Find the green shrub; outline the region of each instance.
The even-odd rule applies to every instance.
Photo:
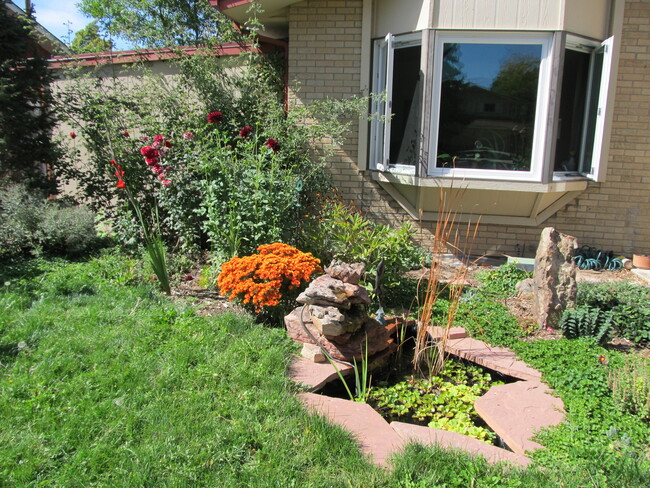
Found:
[[[98,73],[72,71],[66,75],[70,80],[58,95],[58,108],[64,120],[78,132],[67,155],[56,169],[59,177],[74,179],[80,188],[80,194],[109,223],[121,242],[131,245],[139,241],[140,231],[134,216],[125,211],[123,193],[115,185],[110,160],[116,160],[125,172],[134,199],[143,210],[159,206],[163,233],[167,244],[187,253],[210,247],[222,259],[253,253],[258,245],[281,241],[304,248],[303,220],[318,213],[315,196],[331,189],[324,163],[333,152],[333,146],[320,143],[326,139],[340,144],[352,120],[357,120],[364,100],[322,101],[286,113],[284,109],[282,61],[275,56],[259,56],[249,52],[233,58],[215,57],[213,51],[207,49],[186,57],[180,54],[169,62],[179,71],[174,84],[137,66],[132,67],[127,81],[122,77],[107,77],[98,82]],[[163,156],[171,184],[163,188],[152,176],[140,153],[143,137],[150,138],[158,133],[166,136],[173,145]],[[221,121],[207,123],[206,114],[217,111],[221,113]],[[90,157],[82,163],[78,145],[83,146]],[[248,125],[253,131],[243,138],[239,132]],[[271,149],[266,143],[272,140],[278,143]],[[319,151],[310,150],[315,141]]]
[[[480,289],[483,294],[501,298],[513,296],[517,293],[515,287],[517,283],[532,276],[532,273],[526,271],[519,268],[513,263],[506,263],[495,270],[481,271],[476,276],[481,283]]]
[[[387,225],[378,224],[368,219],[359,211],[338,201],[329,200],[324,202],[321,216],[309,229],[312,233],[308,248],[327,264],[333,259],[350,263],[361,262],[366,265],[364,283],[373,293],[379,265],[383,267],[381,285],[394,305],[399,295],[397,291],[406,281],[402,276],[405,271],[421,266],[425,258],[425,252],[412,241],[415,231],[409,222],[403,223],[401,227],[395,229]],[[416,294],[401,298],[405,300],[401,305],[408,308]]]
[[[615,315],[610,311],[604,311],[600,309],[583,306],[572,309],[566,309],[563,314],[560,326],[566,338],[573,339],[580,337],[594,337],[598,344],[603,345],[607,343],[611,338],[614,326]]]
[[[46,255],[76,257],[101,247],[104,242],[98,237],[95,227],[95,219],[92,213],[83,207],[70,205],[62,201],[48,200],[28,190],[23,186],[15,185],[0,190],[0,219],[3,223],[3,231],[0,235],[0,258],[4,260],[30,253],[34,254],[41,253]]]
[[[614,330],[618,335],[626,338],[640,345],[650,344],[650,288],[622,281],[609,283],[594,283],[582,282],[578,283],[576,302],[578,307],[582,306],[599,310],[612,316]]]

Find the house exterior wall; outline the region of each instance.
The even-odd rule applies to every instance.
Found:
[[[534,255],[542,228],[548,226],[578,237],[580,243],[623,254],[650,253],[650,115],[650,72],[647,68],[650,57],[650,2],[627,0],[625,4],[620,57],[606,183],[590,183],[586,191],[539,226],[482,225],[474,242],[474,250],[479,253],[505,253],[511,255]],[[342,98],[360,94],[364,78],[360,58],[362,50],[363,0],[306,0],[289,7],[289,79],[291,84],[299,83],[300,91],[291,91],[291,104],[305,104],[324,97]],[[396,224],[406,220],[411,221],[419,228],[418,237],[423,245],[430,246],[435,222],[419,223],[406,213],[371,177],[369,172],[360,170],[357,144],[360,125],[355,124],[346,144],[338,151],[330,166],[335,183],[344,199],[353,201],[363,212],[380,222]],[[578,9],[574,8],[565,19],[566,23],[576,22]],[[554,18],[554,10],[549,6],[549,18]],[[555,2],[557,8],[564,7],[564,2]],[[520,1],[522,5],[539,3]],[[603,25],[605,19],[595,19]]]
[[[344,98],[360,94],[363,75],[360,61],[362,50],[363,0],[307,0],[290,6],[289,15],[288,69],[289,79],[289,107],[327,98]],[[344,200],[354,203],[360,210],[368,213],[379,222],[396,225],[403,221],[412,220],[393,199],[372,180],[370,173],[360,170],[358,164],[358,148],[359,122],[353,121],[351,131],[344,145],[338,149],[329,163],[329,169],[339,193]]]

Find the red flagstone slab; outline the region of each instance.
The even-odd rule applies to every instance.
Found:
[[[463,327],[450,327],[447,337],[448,340],[455,339],[460,339],[468,337],[468,335]],[[429,326],[428,331],[429,334],[432,339],[437,340],[442,338],[444,334],[445,330],[443,327],[437,326]]]
[[[542,428],[558,425],[564,418],[564,409],[563,402],[558,398],[551,395],[547,386],[539,381],[522,381],[509,384],[493,386],[486,394],[476,400],[474,406],[477,412],[483,419],[504,441],[510,449],[519,454],[524,455],[526,451],[530,451],[543,447],[539,444],[530,440],[536,432]]]
[[[308,409],[325,417],[332,422],[344,428],[352,433],[357,441],[363,453],[370,456],[375,464],[386,467],[389,456],[403,448],[405,442],[391,427],[370,405],[353,401],[319,395],[312,393],[302,393],[297,396]]]
[[[501,347],[491,346],[479,340],[468,338],[448,340],[445,346],[445,350],[449,353],[474,362],[478,364],[503,374],[523,380],[540,380],[542,376],[540,372],[530,367],[522,361],[517,359],[515,353],[508,349]]]
[[[338,381],[339,377],[334,367],[327,359],[325,362],[315,363],[311,359],[298,356],[295,356],[288,372],[289,378],[308,387],[310,391],[318,391],[331,381]],[[389,339],[385,350],[369,358],[369,369],[370,371],[385,364],[398,347],[394,343],[393,339]],[[337,369],[345,376],[352,374],[353,367],[339,362],[335,362]],[[358,366],[362,363],[357,362]]]
[[[526,467],[532,461],[525,456],[508,451],[467,436],[452,432],[422,426],[399,422],[393,422],[389,425],[407,442],[417,442],[426,445],[439,445],[440,447],[447,448],[459,449],[474,455],[478,455],[482,456],[491,464],[499,462],[508,462],[518,466]]]
[[[328,361],[324,363],[316,363],[306,358],[295,356],[293,361],[289,369],[288,374],[289,378],[298,383],[306,385],[312,391],[320,390],[324,385],[333,380],[338,380],[338,375],[333,365]],[[338,363],[336,366],[344,376],[352,373],[353,367],[344,364]]]

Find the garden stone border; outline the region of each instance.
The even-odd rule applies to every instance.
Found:
[[[402,450],[407,443],[415,441],[423,444],[460,449],[474,455],[482,455],[489,463],[508,462],[525,468],[531,461],[524,453],[543,447],[530,439],[539,429],[557,425],[564,420],[564,405],[541,380],[541,373],[516,358],[513,352],[505,348],[492,347],[480,341],[466,337],[447,340],[448,352],[504,374],[524,380],[509,384],[494,386],[474,403],[477,412],[496,433],[503,439],[510,451],[493,446],[463,435],[427,427],[396,422],[388,423],[370,405],[343,399],[314,394],[330,381],[339,380],[335,369],[330,363],[315,363],[307,359],[296,356],[289,369],[289,378],[307,387],[310,392],[298,394],[298,398],[308,410],[321,415],[352,433],[356,439],[363,453],[370,456],[375,464],[386,467],[389,456]],[[351,366],[337,365],[342,374],[347,375],[352,372]],[[458,338],[459,332],[456,328],[453,335]]]

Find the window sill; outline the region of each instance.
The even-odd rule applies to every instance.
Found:
[[[538,226],[579,196],[588,187],[588,181],[584,178],[562,178],[546,184],[531,182],[420,177],[386,172],[373,172],[372,177],[415,220],[426,221],[437,221],[439,214],[440,190],[449,189],[444,200],[456,213],[457,222],[475,221],[480,216],[482,223],[488,224],[524,226]]]
[[[386,172],[373,172],[374,179],[379,182],[419,187],[462,188],[481,190],[489,190],[523,192],[543,193],[569,191],[582,191],[586,189],[589,181],[582,175],[559,173],[554,174],[553,182],[545,183],[522,181],[492,180],[444,177],[419,177],[412,174],[401,173],[393,170]]]

